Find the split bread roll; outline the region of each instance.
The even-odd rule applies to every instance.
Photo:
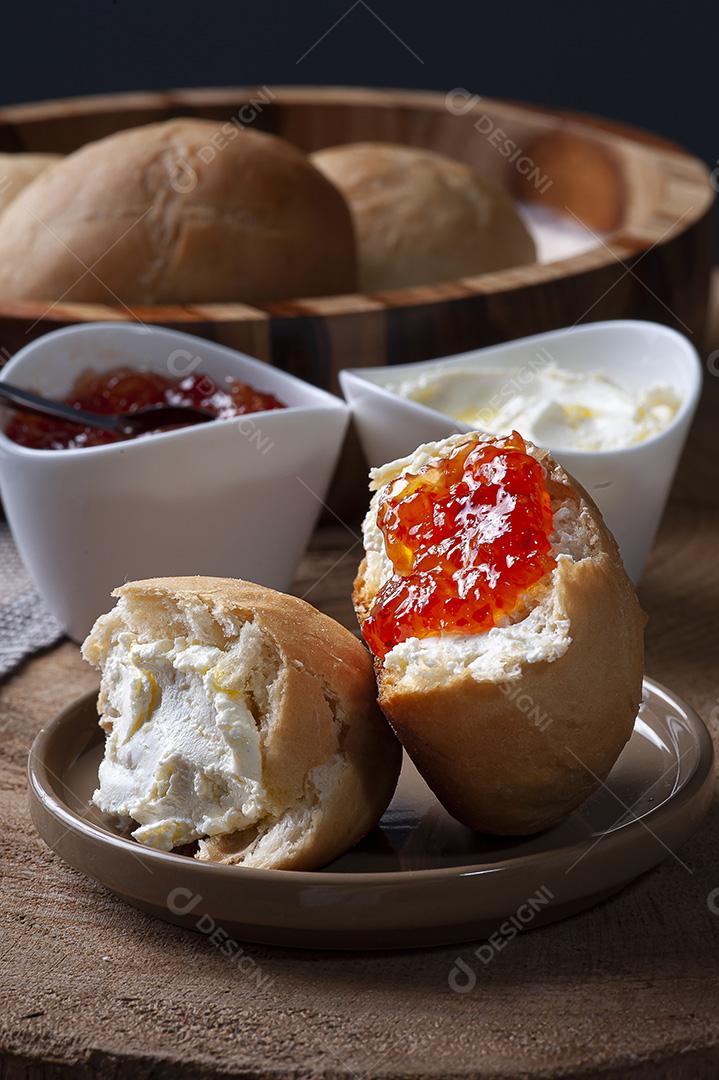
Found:
[[[135,304],[222,302],[258,302],[352,291],[356,283],[356,255],[351,215],[342,196],[299,150],[277,137],[204,120],[180,119],[126,130],[86,145],[34,180],[7,208],[0,231],[0,299],[30,299]]]
[[[343,193],[352,210],[358,245],[360,288],[364,291],[377,291],[440,282],[489,272],[536,261],[535,245],[508,194],[489,185],[467,165],[429,150],[383,143],[357,143],[332,147],[315,153],[311,159]]]
[[[63,159],[61,155],[46,153],[0,153],[0,212],[2,212],[18,194],[51,165]]]
[[[259,868],[310,869],[324,865],[356,843],[376,824],[394,794],[402,750],[378,709],[370,655],[350,632],[303,601],[244,581],[186,576],[133,582],[115,590],[116,607],[99,618],[83,646],[83,657],[103,672],[97,710],[108,739],[93,800],[102,812],[126,820],[138,842],[167,851],[198,840],[197,859]]]
[[[524,595],[516,613],[482,634],[448,633],[404,640],[374,662],[380,691],[380,705],[415,764],[446,809],[461,822],[477,830],[499,834],[529,834],[553,825],[580,804],[607,776],[632,731],[642,692],[644,616],[615,544],[590,496],[547,453],[527,443],[527,453],[544,465],[552,512],[554,568]],[[496,438],[473,433],[418,447],[412,456],[372,471],[373,498],[364,526],[365,557],[355,584],[354,603],[361,623],[367,618],[377,592],[393,572],[377,522],[378,502],[386,486],[407,470],[414,474],[425,464],[440,460],[469,439],[491,444]]]

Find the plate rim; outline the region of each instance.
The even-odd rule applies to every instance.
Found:
[[[503,872],[509,865],[513,868],[528,867],[546,862],[549,857],[579,855],[587,846],[587,838],[547,850],[521,855],[494,863],[478,863],[441,867],[386,871],[345,871],[273,869],[238,866],[192,860],[193,871],[237,881],[238,870],[247,879],[258,882],[275,882],[277,886],[352,887],[402,886],[409,887],[419,879],[426,882],[451,880]],[[171,865],[186,865],[188,857],[143,846],[132,840],[103,830],[67,807],[54,792],[47,779],[49,771],[45,761],[45,747],[70,716],[82,708],[96,705],[97,692],[91,691],[81,696],[67,706],[36,734],[29,751],[27,767],[28,795],[70,831],[152,863],[158,861]],[[690,775],[680,789],[662,802],[611,833],[599,833],[599,837],[619,835],[630,842],[650,822],[672,816],[702,790],[712,775],[715,755],[713,742],[704,722],[694,708],[663,684],[645,675],[642,685],[686,716],[698,749],[697,760]]]

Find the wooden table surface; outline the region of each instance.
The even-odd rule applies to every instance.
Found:
[[[672,858],[603,905],[561,923],[519,936],[485,966],[472,958],[472,946],[399,953],[337,954],[245,947],[267,981],[262,986],[203,937],[147,918],[62,863],[33,831],[26,803],[25,766],[28,746],[42,722],[95,685],[95,675],[82,664],[76,646],[67,642],[29,662],[0,688],[0,803],[3,827],[1,1077],[242,1077],[518,1077],[715,1078],[719,1065],[719,804],[681,854],[685,867]],[[647,672],[685,697],[719,736],[719,493],[717,489],[719,362],[708,358],[705,397],[641,591],[650,620],[647,635]],[[359,552],[353,532],[340,525],[318,532],[295,585],[299,594],[352,627],[349,591]],[[478,969],[477,988],[462,996],[451,991],[447,978],[457,955]]]

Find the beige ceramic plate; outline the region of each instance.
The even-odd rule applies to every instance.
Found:
[[[412,947],[469,941],[555,920],[593,905],[666,858],[681,859],[677,848],[694,831],[708,807],[713,786],[712,745],[703,723],[688,706],[648,678],[644,685],[644,701],[631,738],[604,787],[559,826],[533,838],[493,840],[464,828],[443,811],[407,760],[394,799],[379,828],[361,844],[321,872],[267,871],[200,864],[191,858],[147,849],[117,834],[89,804],[103,747],[92,695],[65,711],[37,736],[29,757],[29,782],[32,816],[43,839],[66,861],[128,901],[158,917],[206,932],[218,927],[234,939],[313,948],[377,948]]]

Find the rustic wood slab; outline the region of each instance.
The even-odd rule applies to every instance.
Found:
[[[130,908],[62,863],[34,833],[26,806],[25,759],[32,736],[49,716],[96,684],[73,645],[66,643],[30,662],[0,689],[1,810],[4,829],[1,912],[3,932],[0,1077],[220,1077],[411,1077],[550,1077],[715,1078],[719,1072],[719,805],[681,855],[689,871],[671,856],[656,870],[593,911],[515,939],[486,965],[473,956],[472,947],[383,954],[321,954],[248,946],[228,958],[205,937],[159,923]],[[719,738],[719,494],[717,487],[719,377],[708,375],[705,401],[640,595],[649,614],[647,672],[684,695]],[[347,595],[359,554],[355,529],[338,525],[319,531],[296,582],[297,592],[347,625],[354,625]],[[462,996],[451,991],[447,977],[458,955],[477,972],[477,988]]]

